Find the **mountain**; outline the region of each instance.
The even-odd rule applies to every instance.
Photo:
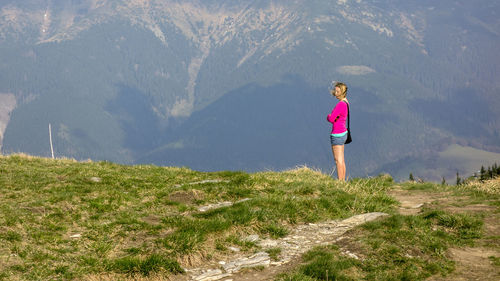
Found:
[[[328,139],[329,125],[324,119],[336,102],[329,94],[327,88],[331,80],[343,81],[349,86],[348,97],[351,103],[353,143],[345,147],[349,176],[364,176],[388,172],[403,180],[410,173],[429,180],[454,177],[457,171],[463,174],[477,169],[477,152],[484,156],[485,166],[500,158],[500,93],[498,48],[500,44],[500,4],[493,0],[469,1],[420,1],[414,4],[399,0],[379,1],[344,0],[246,1],[103,0],[43,1],[0,1],[0,134],[3,153],[22,152],[44,156],[49,156],[48,126],[50,122],[56,156],[80,159],[108,160],[124,163],[153,163],[161,165],[184,165],[201,170],[243,170],[282,169],[304,164],[328,171],[333,163]]]

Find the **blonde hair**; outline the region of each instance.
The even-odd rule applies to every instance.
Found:
[[[342,99],[346,98],[347,94],[348,86],[341,82],[337,82],[331,91],[331,94],[334,95],[335,95],[335,88],[337,87],[341,90],[341,94],[340,99]]]

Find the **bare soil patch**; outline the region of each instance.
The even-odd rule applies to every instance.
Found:
[[[480,280],[500,280],[500,271],[492,263],[489,257],[494,256],[498,258],[499,254],[498,250],[490,249],[481,247],[469,248],[470,247],[458,249],[454,248],[449,250],[448,254],[456,263],[456,270],[448,276],[444,277],[438,276],[430,278],[429,280],[436,281],[442,281],[455,280],[459,281]]]
[[[169,200],[175,202],[186,204],[191,204],[195,202],[197,200],[202,200],[205,196],[204,192],[199,190],[191,189],[192,190],[183,191],[185,190],[176,191],[170,194],[169,196]]]

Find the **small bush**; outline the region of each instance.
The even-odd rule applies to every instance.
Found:
[[[268,234],[274,239],[276,239],[284,237],[288,234],[288,230],[285,227],[273,224],[269,224],[271,225],[267,225],[262,228],[261,231],[264,234]]]
[[[280,249],[282,248],[269,248],[271,249],[267,249],[266,251],[269,255],[272,260],[275,261],[279,260],[279,256],[282,250]]]
[[[499,257],[492,256],[488,257],[490,261],[491,261],[494,266],[499,267],[500,267],[500,257]]]
[[[300,268],[300,273],[306,276],[314,278],[318,280],[355,280],[343,272],[346,270],[359,264],[356,260],[344,257],[339,255],[338,251],[325,247],[322,247],[311,250],[302,257],[308,263]]]
[[[18,232],[10,231],[10,230],[5,233],[0,233],[0,239],[5,240],[11,242],[18,242],[22,240],[22,238],[21,234],[17,233]]]
[[[240,239],[240,237],[235,235],[229,235],[225,240],[226,242],[231,243],[240,247],[242,247],[242,251],[246,251],[257,246],[258,245],[254,242]]]

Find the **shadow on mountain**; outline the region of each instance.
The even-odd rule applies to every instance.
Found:
[[[333,161],[329,140],[331,124],[326,121],[326,116],[338,101],[329,95],[326,89],[319,89],[311,87],[301,78],[294,76],[286,76],[282,82],[266,87],[255,84],[248,84],[227,94],[202,110],[194,113],[185,123],[175,130],[168,133],[171,137],[163,146],[137,161],[139,163],[151,163],[170,166],[187,166],[196,170],[207,171],[230,170],[260,171],[269,169],[279,170],[305,164],[329,172]],[[364,175],[363,164],[361,160],[374,153],[376,145],[369,136],[376,133],[378,124],[382,124],[390,119],[389,115],[360,111],[359,109],[381,101],[372,96],[371,98],[353,97],[351,102],[356,102],[351,122],[354,141],[347,149],[348,168],[352,167],[351,174]],[[351,89],[358,95],[368,95],[369,93],[360,93],[361,90]]]
[[[153,110],[148,100],[142,92],[137,89],[124,85],[118,85],[117,97],[107,103],[104,109],[118,120],[124,134],[123,146],[139,154],[149,151],[156,146],[161,133],[158,127],[158,119]]]
[[[413,101],[412,108],[421,115],[433,126],[450,132],[458,136],[470,138],[475,138],[478,136],[490,135],[486,127],[491,120],[494,120],[495,116],[489,109],[488,102],[472,89],[461,89],[452,93],[450,97],[444,100],[432,100],[432,101],[420,99]]]

